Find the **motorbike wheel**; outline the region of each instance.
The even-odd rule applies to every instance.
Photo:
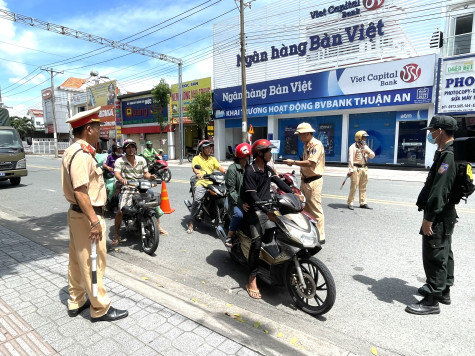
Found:
[[[144,224],[145,236],[142,236],[142,247],[145,253],[149,255],[153,255],[157,248],[159,243],[159,231],[157,221],[154,216],[149,216],[144,218]]]
[[[172,175],[170,169],[169,170],[168,168],[164,170],[161,175],[163,181],[164,180],[167,184],[171,179]]]
[[[336,297],[336,289],[334,280],[328,268],[321,261],[314,257],[309,257],[311,258],[299,260],[306,286],[306,289],[300,285],[295,265],[291,261],[292,265],[287,270],[286,282],[288,290],[293,300],[296,304],[298,308],[311,315],[322,315],[326,313],[333,307]]]
[[[193,158],[193,155],[192,154],[188,154],[187,158],[188,160],[188,162],[192,162]]]

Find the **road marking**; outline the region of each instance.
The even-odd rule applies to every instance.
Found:
[[[35,165],[27,164],[27,168],[30,167],[34,168],[47,169],[60,170],[60,168],[59,167],[55,167],[39,166]]]

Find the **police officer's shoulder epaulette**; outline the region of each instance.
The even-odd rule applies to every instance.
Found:
[[[92,155],[93,155],[94,151],[93,147],[91,145],[83,143],[80,143],[80,145],[83,151]]]

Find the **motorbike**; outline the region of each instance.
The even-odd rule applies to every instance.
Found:
[[[170,170],[168,167],[168,163],[164,160],[162,156],[158,155],[155,158],[155,160],[151,162],[147,162],[148,164],[149,173],[154,175],[161,180],[165,181],[167,184],[171,179],[172,175]]]
[[[225,177],[223,173],[219,172],[214,172],[210,174],[203,175],[203,179],[211,181],[213,183],[206,187],[207,191],[204,196],[196,218],[197,221],[201,221],[214,226],[219,236],[221,232],[224,232],[224,226],[229,223],[229,218],[225,204],[227,192],[225,184]],[[194,198],[194,186],[197,178],[193,175],[190,179],[190,191],[192,194],[192,198]],[[190,212],[192,208],[192,203],[187,199],[183,201]],[[201,166],[195,165],[194,169],[201,169]]]
[[[132,232],[139,233],[141,238],[141,243],[143,251],[149,255],[153,255],[157,248],[159,243],[159,232],[156,215],[156,208],[160,203],[159,199],[150,188],[157,186],[160,181],[151,181],[143,179],[138,180],[127,181],[127,185],[135,188],[136,190],[132,197],[132,205],[122,207],[123,215],[123,222],[127,232]]]
[[[265,283],[272,285],[286,285],[288,292],[298,308],[311,315],[322,315],[328,312],[333,307],[336,297],[336,289],[334,280],[331,273],[324,263],[314,256],[322,249],[318,230],[314,219],[310,220],[303,212],[302,202],[296,195],[284,193],[273,195],[272,200],[256,202],[256,206],[265,206],[274,211],[276,222],[267,221],[259,259],[260,265],[258,275]],[[232,247],[227,247],[225,243],[226,239],[226,233],[218,234],[233,260],[245,266],[248,266],[248,257],[251,244],[251,235],[249,223],[244,222],[236,233],[236,237]]]
[[[108,155],[106,154],[96,154],[95,158],[97,162],[96,166],[102,168],[103,172],[103,177],[106,189],[107,195],[107,199],[105,207],[107,212],[113,213],[118,206],[118,197],[116,193],[116,180],[113,173],[104,168],[103,165]]]

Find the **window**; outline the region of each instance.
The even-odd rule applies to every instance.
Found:
[[[466,53],[470,53],[471,49],[471,42],[473,22],[473,14],[469,14],[471,15],[466,15],[455,18],[454,29],[454,34],[453,55],[457,55]]]

